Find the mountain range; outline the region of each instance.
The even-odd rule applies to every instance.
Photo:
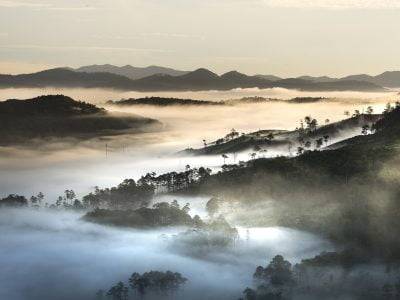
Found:
[[[308,76],[309,75],[297,77],[297,79],[301,79],[316,82],[325,82],[348,81],[348,80],[355,81],[362,81],[372,83],[383,87],[392,88],[400,88],[400,71],[388,71],[383,73],[376,76],[366,75],[368,74],[363,74],[351,75],[339,78],[335,78],[326,76],[318,76],[320,77]],[[258,77],[266,79],[273,81],[278,81],[283,79],[273,75],[257,75]]]
[[[128,65],[120,67],[108,64],[103,65],[93,65],[85,66],[75,69],[70,69],[78,72],[93,73],[110,73],[127,77],[134,80],[150,76],[157,74],[164,74],[174,76],[178,76],[183,75],[190,72],[186,71],[176,70],[175,69],[157,66],[151,66],[140,68],[142,67],[135,67]]]
[[[310,91],[385,91],[385,87],[400,87],[400,72],[386,72],[377,76],[363,75],[353,75],[342,78],[319,77],[305,76],[284,79],[270,75],[257,75],[251,76],[235,71],[228,72],[222,75],[218,75],[211,71],[203,68],[190,72],[182,71],[166,68],[153,66],[145,68],[136,68],[131,66],[119,67],[108,65],[94,65],[76,69],[66,68],[57,68],[29,74],[11,75],[0,75],[0,87],[72,87],[95,88],[109,88],[113,89],[151,92],[152,91],[188,91],[211,90],[228,90],[238,88],[272,88],[277,87]]]

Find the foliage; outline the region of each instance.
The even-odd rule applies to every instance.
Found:
[[[23,196],[18,195],[14,194],[10,194],[10,195],[4,198],[0,199],[0,208],[3,207],[24,207],[28,206],[28,200]]]
[[[137,273],[133,273],[129,279],[129,284],[132,289],[137,291],[142,296],[148,292],[152,292],[158,294],[167,295],[167,294],[176,292],[179,288],[187,282],[187,279],[180,274],[180,273],[168,271],[164,272],[156,271],[152,271],[141,274]]]
[[[164,202],[154,204],[153,208],[147,208],[143,207],[135,210],[113,210],[97,209],[84,215],[84,219],[90,221],[104,224],[108,224],[118,226],[137,227],[135,228],[152,227],[179,226],[194,226],[199,223],[202,223],[197,216],[193,218],[188,214],[188,206],[181,207],[174,205],[174,202],[171,204]]]
[[[82,200],[84,205],[87,207],[98,208],[103,207],[116,210],[119,209],[129,209],[143,207],[147,206],[153,198],[155,189],[154,186],[142,180],[137,183],[132,179],[126,179],[116,187],[102,189],[96,188],[94,192],[84,196]]]

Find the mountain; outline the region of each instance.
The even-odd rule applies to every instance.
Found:
[[[57,68],[30,74],[12,75],[0,75],[0,87],[56,87],[105,88],[134,91],[189,91],[212,90],[228,90],[238,88],[270,88],[277,87],[307,91],[342,91],[346,90],[355,91],[385,91],[381,86],[372,82],[352,80],[338,80],[331,82],[316,82],[309,80],[295,78],[291,78],[272,81],[261,78],[258,76],[250,76],[234,71],[226,73],[220,76],[208,70],[203,68],[178,76],[174,76],[163,74],[157,74],[135,80],[123,76],[110,73],[98,72],[94,73],[78,72],[69,69],[61,68]]]
[[[124,89],[122,90],[130,89],[133,81],[126,77],[109,73],[83,73],[61,68],[56,68],[30,74],[12,75],[0,75],[0,87],[72,87],[95,88],[107,88]]]
[[[388,71],[376,76],[372,76],[365,74],[356,75],[352,75],[342,78],[342,80],[354,80],[370,82],[384,87],[393,88],[399,88],[400,86],[400,71]]]
[[[258,75],[260,74],[254,76],[271,81],[275,81],[283,79],[283,78],[273,75]]]
[[[180,76],[188,73],[187,71],[175,70],[175,69],[157,66],[150,66],[141,68],[139,67],[135,67],[128,65],[120,67],[108,64],[103,65],[96,65],[84,66],[73,70],[78,72],[93,73],[109,73],[113,74],[127,77],[134,80],[150,76],[157,74],[163,74],[173,76]]]
[[[382,87],[391,88],[400,88],[400,71],[388,71],[381,74],[374,76],[369,75],[365,74],[361,74],[351,75],[340,78],[336,78],[325,76],[310,76],[306,75],[297,77],[295,79],[310,81],[320,83],[331,83],[339,81],[351,81],[354,83],[355,81],[371,83]],[[257,75],[255,76],[261,78],[276,82],[283,79],[273,75]]]
[[[384,87],[391,88],[400,88],[400,71],[388,71],[378,75],[373,76],[366,74],[361,74],[351,75],[340,78],[334,78],[326,76],[315,77],[311,76],[301,76],[296,78],[300,79],[307,80],[315,82],[321,82],[328,83],[326,82],[349,81],[353,81],[366,82],[370,83]]]
[[[311,76],[301,76],[296,78],[306,80],[310,81],[319,82],[331,82],[339,80],[337,78],[333,78],[326,76],[315,77]]]

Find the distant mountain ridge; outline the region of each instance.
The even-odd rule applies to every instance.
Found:
[[[203,68],[177,76],[159,73],[139,79],[133,80],[125,76],[107,72],[78,72],[74,70],[66,68],[57,68],[30,74],[12,75],[0,75],[0,87],[59,87],[104,88],[134,91],[144,91],[148,92],[157,91],[189,91],[212,90],[228,90],[238,88],[258,88],[262,89],[279,87],[289,89],[296,89],[306,91],[386,91],[381,85],[367,81],[360,81],[356,78],[350,77],[346,79],[339,79],[330,81],[326,80],[322,82],[318,81],[314,81],[311,77],[307,79],[301,78],[291,78],[275,80],[269,80],[259,76],[260,75],[251,76],[235,71],[228,72],[220,76],[212,71]],[[386,82],[386,78],[390,76],[392,85],[396,83],[396,74],[389,73],[387,77],[383,75],[377,79],[382,82]]]
[[[103,65],[93,65],[85,66],[75,69],[70,69],[78,72],[95,73],[110,73],[127,77],[134,80],[160,74],[173,76],[175,77],[187,74],[192,72],[179,70],[171,68],[158,66],[136,67],[129,65],[119,67],[111,64],[105,64]],[[296,77],[296,79],[299,79],[316,82],[322,82],[326,83],[328,82],[345,81],[349,80],[354,81],[363,81],[375,84],[384,87],[393,88],[400,87],[400,71],[388,71],[381,74],[374,76],[363,74],[350,75],[348,76],[337,78],[326,76],[311,76],[307,75]],[[275,82],[289,78],[284,78],[270,74],[266,75],[259,74],[254,76],[248,76],[250,77],[263,79]],[[240,72],[232,71],[221,76],[223,76],[232,73],[237,73],[236,75],[241,74]]]
[[[326,76],[315,77],[311,76],[302,76],[296,78],[301,79],[317,82],[324,82],[351,81],[360,81],[372,83],[383,87],[392,88],[400,88],[400,71],[388,71],[381,74],[374,76],[369,75],[365,74],[351,75],[340,78],[334,78]]]
[[[78,72],[93,73],[110,73],[118,75],[127,77],[134,80],[150,76],[157,74],[164,74],[172,76],[180,76],[190,72],[186,71],[176,70],[175,69],[157,66],[139,67],[134,67],[130,65],[127,65],[120,67],[109,64],[102,65],[95,65],[83,66],[79,68],[75,69],[70,69]]]

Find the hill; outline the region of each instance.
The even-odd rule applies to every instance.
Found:
[[[155,120],[133,115],[114,115],[101,108],[99,108],[94,105],[74,100],[68,97],[61,95],[50,95],[24,100],[18,100],[12,99],[0,103],[0,144],[5,145],[27,143],[35,139],[58,138],[65,138],[70,137],[82,139],[107,135],[115,135],[129,132],[135,133],[153,129],[161,124]]]
[[[162,106],[191,105],[197,106],[200,105],[223,105],[223,102],[218,102],[199,100],[185,99],[175,98],[153,97],[146,97],[144,98],[140,98],[134,99],[134,98],[118,100],[119,101],[113,101],[111,100],[107,102],[107,104],[118,105],[122,106],[127,105],[127,106],[134,105],[147,105]]]
[[[400,130],[400,105],[388,111],[374,125],[374,133],[351,138],[339,149],[323,151],[307,151],[297,157],[281,157],[266,159],[260,158],[241,165],[231,166],[192,185],[187,192],[217,195],[221,201],[219,213],[223,213],[230,220],[234,219],[236,223],[252,226],[288,226],[321,234],[349,249],[358,249],[369,261],[380,260],[400,260],[400,244],[395,234],[400,228],[399,216],[400,206],[399,197],[398,151],[400,144],[399,136]]]
[[[345,139],[347,135],[361,134],[362,127],[366,125],[370,127],[382,117],[380,114],[364,114],[352,117],[341,121],[320,126],[312,130],[305,130],[297,129],[292,131],[280,130],[258,130],[260,131],[240,135],[234,131],[202,148],[196,149],[187,149],[181,152],[181,154],[200,155],[211,155],[235,153],[243,151],[253,151],[260,154],[266,150],[283,148],[285,152],[289,146],[294,152],[297,147],[305,147],[306,142],[310,142],[308,148],[314,148],[317,139],[322,139],[322,143],[318,147],[326,147],[330,141],[340,138]],[[339,143],[335,143],[329,146],[330,148],[334,147],[338,148],[343,146],[345,141]]]

